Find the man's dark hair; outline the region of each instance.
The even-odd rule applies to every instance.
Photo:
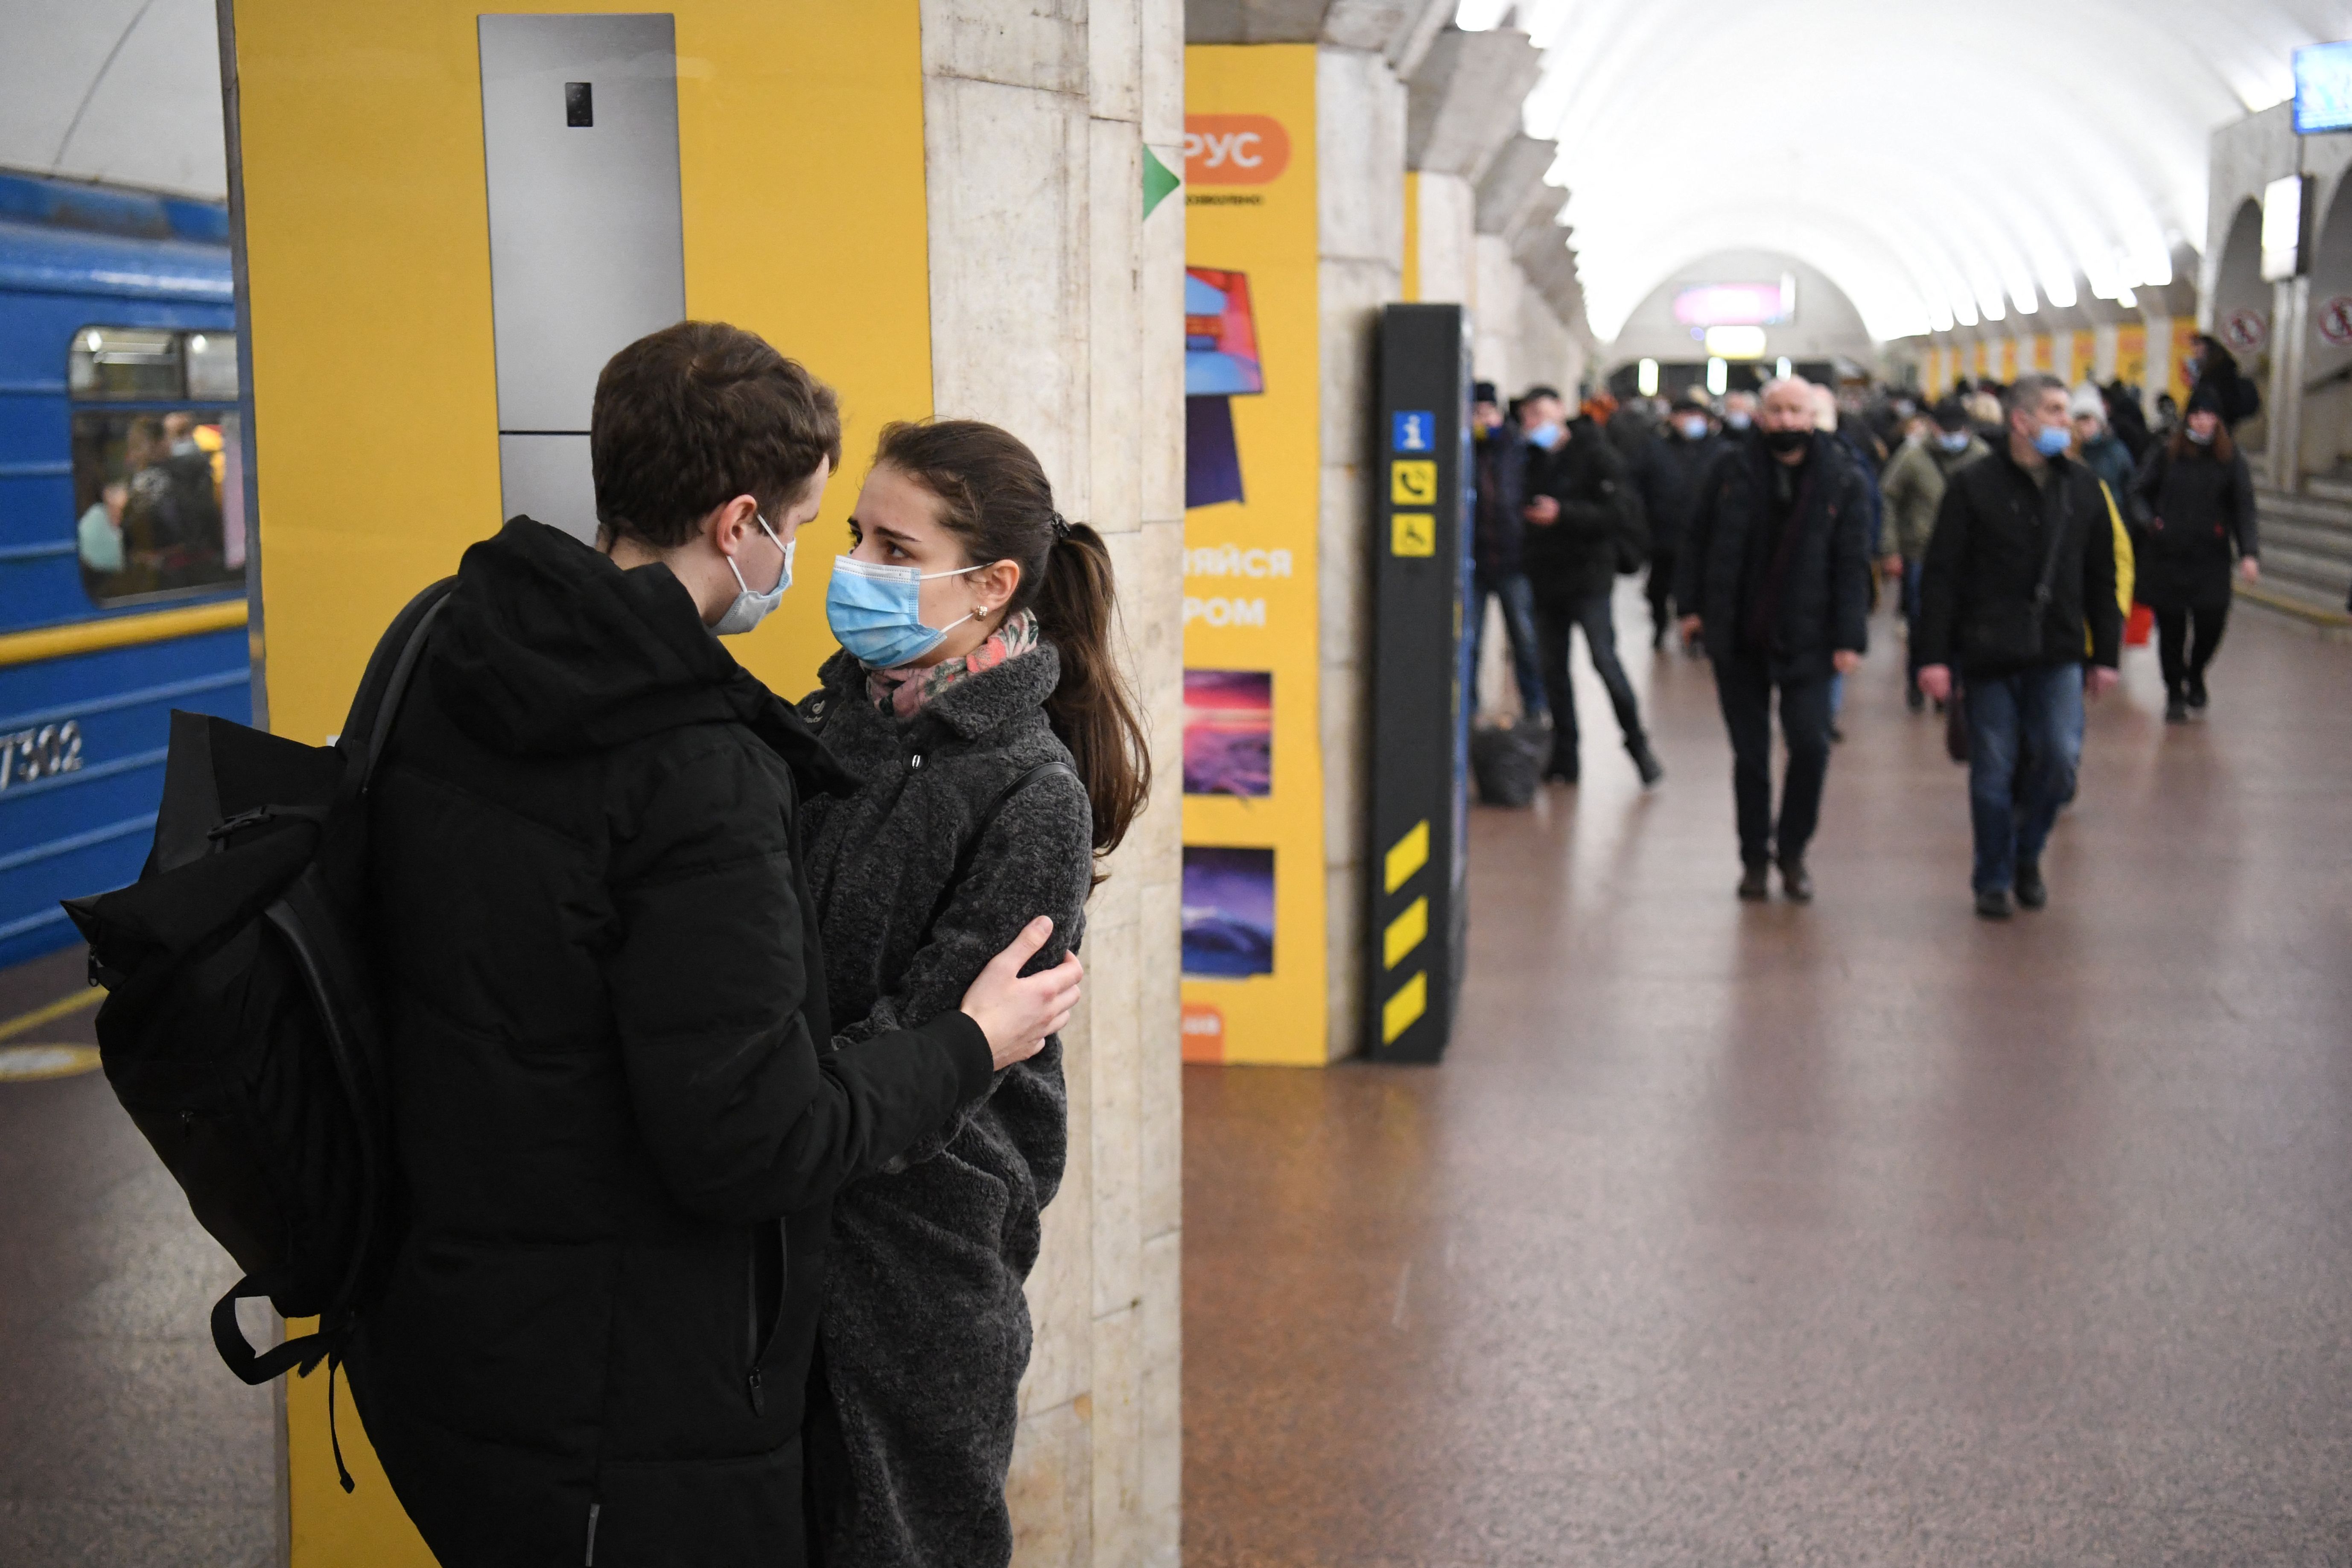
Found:
[[[616,353],[599,375],[592,417],[591,448],[597,517],[605,538],[631,537],[654,549],[672,549],[689,541],[699,520],[738,495],[751,494],[771,516],[797,500],[822,461],[838,467],[841,454],[840,419],[835,393],[757,335],[724,323],[688,321],[649,334]]]
[[[2002,408],[2005,420],[2021,411],[2035,412],[2040,402],[2053,390],[2063,395],[2068,390],[2064,382],[2053,375],[2036,373],[2021,375],[2002,395]]]
[[[1538,384],[1523,394],[1520,401],[1522,405],[1542,398],[1548,398],[1557,401],[1564,401],[1557,389],[1548,384]]]

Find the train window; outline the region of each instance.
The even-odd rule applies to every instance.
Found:
[[[237,418],[232,405],[239,390],[234,332],[89,326],[78,331],[69,354],[69,386],[74,402],[71,433],[77,549],[86,590],[96,603],[107,605],[230,584],[242,579],[247,553],[238,476]]]
[[[69,359],[69,389],[73,399],[122,401],[179,400],[184,395],[180,333],[162,329],[93,327],[84,328],[75,338]]]
[[[183,342],[189,398],[194,401],[235,401],[240,393],[236,338],[232,332],[198,332],[188,333]]]

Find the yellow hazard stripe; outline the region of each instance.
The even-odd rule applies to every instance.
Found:
[[[82,622],[0,636],[0,666],[12,666],[114,648],[173,639],[246,625],[249,615],[247,602],[240,599]]]
[[[1392,968],[1425,939],[1428,929],[1428,904],[1425,896],[1417,899],[1387,926],[1384,936],[1384,968]]]
[[[1430,847],[1429,820],[1424,818],[1401,838],[1385,854],[1385,888],[1388,892],[1394,893],[1428,861]]]
[[[1404,1030],[1423,1016],[1427,1003],[1426,972],[1418,972],[1384,1003],[1382,1010],[1382,1043],[1391,1045]]]
[[[100,1003],[109,994],[102,989],[90,987],[30,1011],[0,1024],[0,1040],[6,1040]]]

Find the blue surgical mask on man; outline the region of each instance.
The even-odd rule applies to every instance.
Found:
[[[920,620],[920,582],[929,578],[963,575],[982,569],[977,566],[924,575],[916,567],[886,565],[843,555],[835,558],[826,602],[829,626],[843,647],[869,670],[904,667],[931,651],[952,628],[973,617],[974,611],[941,628],[932,628]]]
[[[1734,411],[1726,415],[1725,421],[1731,429],[1743,431],[1751,427],[1752,417],[1749,414],[1740,411]]]
[[[1937,444],[1945,452],[1956,454],[1966,449],[1970,440],[1969,431],[1941,431],[1935,437]]]
[[[779,541],[762,516],[755,514],[761,529],[783,554],[783,567],[774,588],[763,594],[751,591],[731,555],[727,558],[730,567],[737,577],[740,590],[712,630],[718,636],[732,636],[751,631],[776,608],[792,582],[793,555],[798,538],[788,543]]]
[[[2038,427],[2033,437],[2034,447],[2043,458],[2054,458],[2065,452],[2072,444],[2073,433],[2069,426],[2043,425]]]
[[[1527,438],[1538,448],[1549,451],[1558,446],[1564,435],[1561,426],[1556,424],[1545,424],[1529,430]]]
[[[1708,422],[1704,416],[1692,415],[1679,417],[1676,422],[1677,428],[1685,440],[1696,441],[1704,439],[1707,433]]]

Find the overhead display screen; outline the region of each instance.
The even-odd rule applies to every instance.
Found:
[[[2352,130],[2352,40],[2298,47],[2292,58],[2295,89],[2294,116],[2296,133],[2305,134]]]
[[[1701,329],[1727,326],[1765,326],[1787,322],[1794,320],[1796,289],[1793,276],[1785,273],[1777,283],[1759,282],[1712,283],[1685,288],[1676,293],[1672,306],[1675,321],[1684,326]]]

